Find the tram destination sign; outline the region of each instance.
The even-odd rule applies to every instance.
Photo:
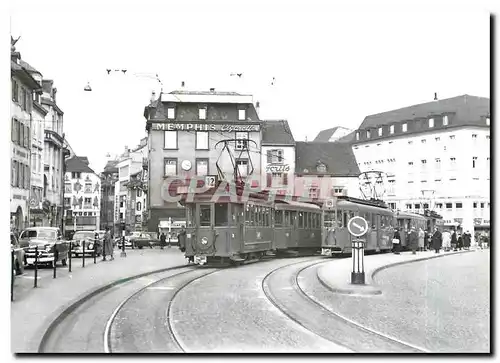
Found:
[[[208,131],[231,132],[260,132],[260,124],[235,124],[213,123],[153,123],[153,130],[168,131]]]
[[[349,220],[347,226],[349,231],[352,236],[358,237],[363,236],[368,230],[368,224],[366,220],[362,217],[358,216],[355,216]]]

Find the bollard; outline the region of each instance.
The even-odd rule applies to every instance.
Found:
[[[85,257],[86,241],[84,241],[86,240],[82,241],[83,245],[82,263],[82,266],[84,269],[85,265]]]
[[[11,301],[15,300],[14,299],[13,295],[14,285],[15,265],[14,267],[14,252],[12,249],[11,254]]]
[[[96,248],[98,240],[98,233],[95,233],[95,239],[93,253],[94,264],[96,264]]]
[[[123,236],[121,237],[122,241],[122,250],[120,256],[121,257],[126,257],[125,246],[125,236]]]
[[[34,285],[35,289],[37,287],[38,273],[38,246],[36,246],[35,249],[35,259],[34,270],[35,268],[34,275]]]
[[[59,253],[57,249],[57,245],[55,245],[54,248],[55,249],[54,254],[53,271],[53,278],[56,278],[56,267]]]
[[[70,240],[69,245],[69,272],[72,272],[72,243]]]

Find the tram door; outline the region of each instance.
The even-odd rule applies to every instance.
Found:
[[[337,228],[336,213],[336,209],[328,210],[323,211],[322,230],[322,245],[326,247],[327,246],[336,246],[337,244],[335,233]]]

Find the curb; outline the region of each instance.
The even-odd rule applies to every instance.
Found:
[[[177,266],[169,267],[141,273],[141,274],[126,277],[98,287],[93,288],[81,294],[74,300],[60,307],[45,320],[50,322],[37,330],[33,337],[32,335],[31,343],[28,343],[28,348],[26,352],[15,353],[15,354],[38,353],[42,353],[48,338],[57,326],[62,321],[75,310],[84,303],[95,296],[113,287],[135,279],[154,274],[187,267],[187,265],[179,265]]]
[[[345,288],[333,286],[327,283],[320,272],[322,268],[318,268],[316,272],[317,277],[321,284],[329,290],[336,293],[351,295],[357,295],[370,296],[381,295],[382,291],[374,281],[374,276],[381,271],[392,267],[415,262],[419,262],[431,259],[450,256],[471,252],[475,252],[475,250],[466,250],[450,253],[427,256],[409,260],[394,262],[381,266],[377,268],[367,276],[367,285],[351,286]],[[365,286],[367,287],[360,287]]]

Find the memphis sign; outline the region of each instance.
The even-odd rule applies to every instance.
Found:
[[[156,123],[152,126],[154,130],[171,131],[209,131],[232,132],[256,132],[260,131],[260,124],[206,124],[174,123]]]

